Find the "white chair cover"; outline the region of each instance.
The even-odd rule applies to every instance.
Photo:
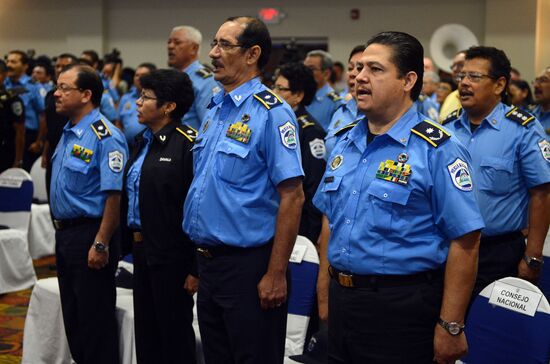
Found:
[[[34,185],[34,191],[33,198],[40,203],[47,203],[48,200],[46,188],[46,169],[41,167],[41,158],[38,158],[34,163],[31,169],[30,174],[32,178]]]
[[[31,217],[29,229],[29,251],[32,259],[37,259],[55,254],[55,230],[51,218],[49,204],[32,204],[31,211]]]

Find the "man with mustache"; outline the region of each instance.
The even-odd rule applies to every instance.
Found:
[[[328,256],[330,283],[318,282],[318,291],[328,290],[329,363],[409,363],[416,364],[453,362],[467,351],[466,337],[463,332],[465,313],[475,278],[479,232],[483,224],[472,190],[472,180],[469,170],[470,157],[464,147],[440,125],[418,112],[415,102],[421,92],[423,75],[423,47],[417,39],[408,34],[399,32],[382,32],[369,39],[359,61],[355,87],[358,107],[366,116],[336,142],[321,184],[314,198],[314,203],[324,214],[322,237],[328,239]],[[321,259],[326,260],[326,241],[321,241]],[[320,270],[328,265],[323,261]]]
[[[257,18],[247,17],[230,17],[222,24],[211,43],[210,55],[214,69],[214,79],[223,85],[223,91],[216,94],[211,101],[193,148],[194,167],[195,175],[185,202],[183,228],[197,246],[200,281],[197,302],[199,325],[206,364],[242,363],[282,363],[285,343],[288,287],[286,274],[289,257],[297,235],[304,197],[302,181],[303,174],[296,118],[290,106],[262,84],[259,77],[262,69],[268,62],[271,49],[271,39],[266,25]]]
[[[511,67],[509,60],[504,52],[493,47],[470,47],[466,52],[464,68],[456,75],[459,82],[459,96],[462,108],[451,114],[443,124],[460,139],[471,153],[476,195],[486,227],[482,232],[479,254],[478,274],[474,294],[478,293],[486,286],[495,280],[509,276],[516,276],[536,283],[543,263],[542,252],[545,238],[548,228],[550,181],[550,147],[539,122],[534,116],[514,106],[504,105]],[[528,227],[527,245],[521,230]]]
[[[550,141],[550,67],[548,67],[533,81],[534,91],[534,96],[537,106],[533,109],[533,113],[541,123],[545,131],[546,135],[546,139]]]
[[[210,70],[200,64],[198,59],[202,40],[202,36],[199,30],[190,26],[178,26],[173,28],[167,42],[168,58],[168,65],[178,70],[186,73],[192,81],[195,96],[195,100],[191,108],[183,117],[182,123],[198,130],[207,111],[207,107],[214,93],[219,92],[220,90]]]

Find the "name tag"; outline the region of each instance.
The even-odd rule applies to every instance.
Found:
[[[160,157],[159,161],[162,162],[171,162],[171,158],[161,157]]]
[[[542,294],[521,288],[501,282],[495,282],[489,301],[489,303],[526,315],[533,317],[534,316],[540,302]]]
[[[294,248],[292,252],[289,260],[290,262],[300,264],[302,261],[305,255],[307,248],[307,246],[303,245],[295,244]]]

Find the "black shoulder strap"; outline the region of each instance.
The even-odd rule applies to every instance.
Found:
[[[436,148],[452,136],[438,124],[428,120],[424,120],[411,129],[411,132],[417,135],[426,141],[431,145]]]
[[[187,125],[183,125],[176,128],[176,130],[181,134],[186,137],[189,141],[193,143],[194,142],[196,138],[198,133],[197,132],[195,129]]]
[[[535,120],[535,116],[526,111],[522,110],[517,107],[513,107],[506,115],[507,118],[523,126],[527,127],[528,124],[534,120]]]
[[[110,137],[112,133],[106,123],[101,119],[94,122],[91,126],[91,127],[98,138],[100,140]]]
[[[279,106],[283,104],[282,100],[276,94],[269,90],[264,90],[254,95],[254,99],[255,97],[263,106],[269,110],[275,107]]]

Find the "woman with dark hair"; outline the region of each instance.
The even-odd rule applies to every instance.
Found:
[[[289,63],[279,67],[275,81],[274,91],[279,95],[291,106],[295,113],[299,124],[299,138],[301,149],[302,165],[304,172],[303,186],[305,198],[299,230],[299,234],[306,237],[316,244],[321,228],[321,221],[322,215],[312,203],[312,199],[320,182],[325,169],[326,163],[324,159],[326,151],[324,143],[325,131],[304,108],[312,102],[315,95],[317,87],[311,70],[301,63]]]
[[[193,85],[186,74],[173,70],[155,70],[141,77],[142,92],[136,102],[139,122],[147,127],[136,138],[135,147],[126,166],[125,173],[122,220],[126,229],[125,238],[132,246],[134,265],[133,285],[136,351],[138,363],[195,363],[195,338],[192,325],[193,317],[193,296],[198,286],[194,247],[192,242],[182,230],[183,204],[193,177],[193,169],[191,148],[197,131],[180,124],[181,117],[188,111],[194,100]]]
[[[533,104],[533,98],[529,83],[523,80],[511,80],[508,87],[508,99],[509,103],[518,107],[524,110],[529,110],[528,107],[529,105]]]

